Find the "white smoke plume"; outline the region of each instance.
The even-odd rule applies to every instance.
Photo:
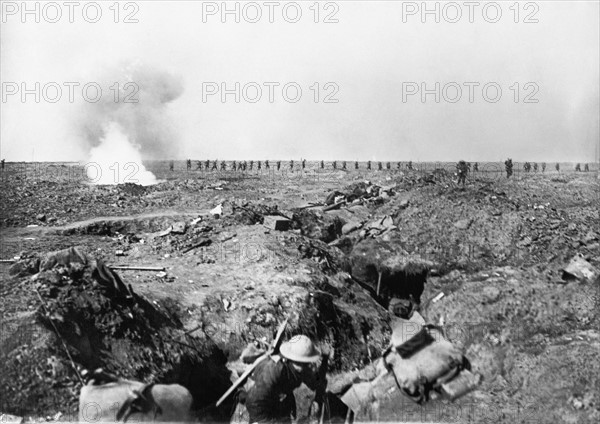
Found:
[[[103,130],[104,135],[100,140],[100,144],[92,148],[90,152],[89,162],[86,165],[86,172],[89,179],[93,184],[109,185],[113,184],[130,183],[140,184],[144,186],[156,184],[158,181],[152,172],[147,171],[142,162],[140,150],[130,142],[128,138],[124,133],[120,125],[115,122],[109,122]],[[122,158],[124,162],[115,161],[115,157]]]
[[[145,169],[142,160],[153,159],[163,159],[176,156],[178,144],[177,133],[168,112],[169,104],[180,96],[183,90],[180,80],[166,72],[148,68],[138,63],[128,66],[117,72],[109,72],[98,83],[103,90],[99,101],[86,103],[76,118],[77,126],[81,137],[87,144],[90,154],[86,171],[91,182],[98,184],[114,184],[133,182],[145,185],[157,183],[155,176]]]

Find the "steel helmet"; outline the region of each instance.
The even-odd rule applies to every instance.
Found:
[[[293,337],[288,341],[283,343],[280,348],[280,353],[283,357],[295,362],[304,363],[313,363],[318,361],[320,357],[320,353],[316,348],[310,338],[304,335],[298,335]]]

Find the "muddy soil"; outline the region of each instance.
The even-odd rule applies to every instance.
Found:
[[[11,172],[10,165],[2,176],[2,259],[33,253],[40,254],[72,246],[111,265],[164,267],[166,272],[118,270],[123,281],[151,302],[173,302],[180,312],[182,331],[208,336],[232,365],[247,342],[269,340],[281,319],[290,318],[286,337],[300,332],[311,335],[321,346],[335,349],[329,372],[332,380],[371,363],[388,342],[393,314],[387,309],[390,299],[415,283],[422,311],[428,321],[445,326],[449,338],[463,348],[477,371],[485,377],[482,387],[451,405],[436,400],[421,408],[395,392],[382,402],[377,419],[387,421],[411,420],[493,422],[596,422],[600,417],[599,378],[599,280],[564,281],[562,270],[573,256],[579,255],[600,269],[599,182],[598,173],[518,174],[508,181],[499,174],[471,176],[465,188],[459,187],[447,176],[431,178],[427,173],[391,171],[277,173],[210,173],[179,171],[170,173],[162,163],[157,176],[164,181],[152,187],[87,185],[77,174]],[[0,411],[38,417],[66,413],[64,405],[73,404],[80,386],[62,347],[49,331],[20,331],[39,328],[39,300],[32,296],[28,272],[9,276],[9,264],[1,263],[2,362],[13,364],[3,390],[31,390],[17,382],[23,377],[31,389],[52,376],[52,362],[67,374],[59,399],[37,395],[31,406],[4,402]],[[326,211],[310,202],[324,202],[329,194],[365,180],[394,190],[374,199]],[[30,346],[38,346],[49,362],[32,363],[15,373],[16,362]],[[293,220],[289,231],[276,231],[261,225],[266,214],[284,216]],[[425,270],[423,279],[418,272],[398,271],[397,264],[407,258]],[[395,227],[387,231],[367,230],[374,221],[381,223],[388,216]],[[221,203],[224,212],[217,218],[208,212]],[[378,272],[382,272],[382,291],[376,295]],[[435,303],[428,301],[441,292],[445,295]]]

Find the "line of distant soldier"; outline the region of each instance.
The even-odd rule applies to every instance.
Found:
[[[197,160],[195,163],[195,170],[216,171],[218,170],[223,171],[230,170],[234,171],[271,170],[271,165],[269,160],[261,161],[256,161],[252,160],[248,161],[229,161],[207,160],[203,161]],[[397,170],[405,169],[411,171],[416,170],[412,161],[395,163],[391,162],[382,162],[380,161],[376,163],[376,169],[380,171],[396,169]],[[456,166],[459,183],[464,183],[464,179],[469,171],[479,172],[479,162],[472,163],[460,160]],[[538,163],[525,162],[523,165],[523,171],[527,173],[532,172],[538,172],[541,167],[541,172],[544,173],[547,166],[545,162],[541,163],[538,167]],[[307,161],[304,159],[297,164],[293,160],[289,160],[288,167],[291,172],[295,169],[305,170]],[[347,161],[341,161],[339,166],[337,161],[331,161],[331,169],[349,170],[349,165]],[[510,178],[513,174],[513,163],[511,158],[504,161],[507,178]],[[193,168],[193,163],[191,159],[186,159],[186,169],[190,172]],[[282,160],[277,160],[272,168],[280,171],[282,168]],[[375,170],[373,161],[366,161],[366,170]],[[326,168],[325,161],[321,160],[318,165],[321,170]],[[582,172],[581,164],[577,163],[575,167],[575,172]],[[358,161],[354,161],[353,169],[357,170],[361,168]],[[169,166],[170,171],[174,171],[174,161],[170,161]],[[589,164],[585,163],[583,172],[589,172]],[[555,170],[560,173],[560,163],[555,163]]]
[[[194,162],[196,165],[194,169],[192,159],[186,160],[186,168],[189,172],[193,169],[198,170],[223,170],[244,171],[256,169],[259,170],[264,169],[269,170],[271,167],[269,160],[261,161],[238,161],[232,160],[228,166],[228,161],[208,160],[202,161],[198,160]],[[341,168],[338,164],[338,160],[331,163],[332,169],[348,170],[349,166],[347,161],[341,161]],[[393,169],[393,162],[383,162],[379,161],[376,168],[380,171],[384,169],[389,170]],[[415,169],[412,161],[408,161],[405,165],[406,169],[411,171]],[[299,166],[295,169],[306,169],[306,159],[300,161]],[[374,170],[372,161],[366,161],[366,170]],[[275,161],[274,169],[281,170],[282,166],[282,161]],[[396,162],[395,170],[401,170],[403,167],[403,162]],[[294,171],[295,165],[294,160],[289,160],[289,169]],[[319,164],[319,169],[326,169],[326,163],[322,159]],[[169,168],[173,172],[175,168],[174,161],[170,161]],[[354,161],[354,170],[360,169],[360,165],[358,161]],[[475,162],[474,170],[478,171],[478,164]],[[471,167],[470,162],[467,166]]]

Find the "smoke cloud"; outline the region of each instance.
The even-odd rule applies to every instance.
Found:
[[[103,140],[107,140],[108,131],[115,132],[115,126],[109,124],[116,123],[120,131],[127,139],[130,144],[141,153],[141,159],[160,159],[177,156],[179,139],[175,124],[169,113],[169,104],[178,98],[183,92],[183,86],[180,79],[166,72],[147,67],[140,63],[135,63],[118,70],[106,72],[99,83],[103,93],[98,102],[86,102],[75,117],[75,124],[82,141],[87,143],[87,148],[99,148]],[[90,89],[91,97],[94,90]],[[123,161],[128,158],[118,158]]]

